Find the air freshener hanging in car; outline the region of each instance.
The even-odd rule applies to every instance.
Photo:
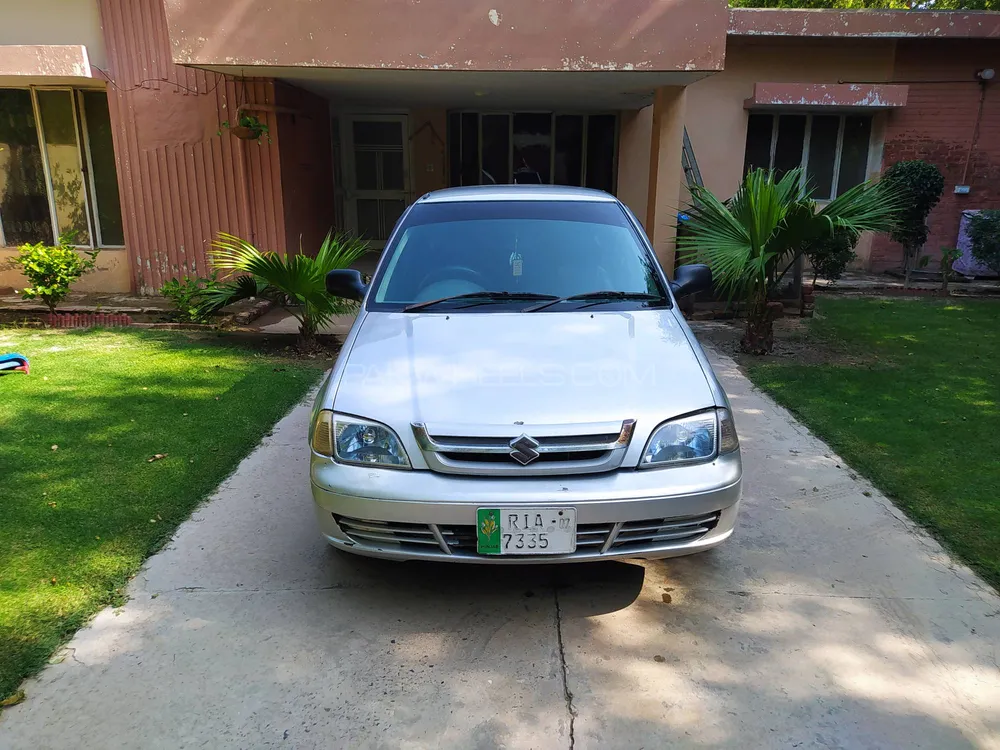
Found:
[[[523,265],[523,258],[521,254],[516,251],[513,251],[510,256],[509,262],[513,276],[518,277],[522,275]]]

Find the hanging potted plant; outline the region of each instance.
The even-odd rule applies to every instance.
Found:
[[[227,120],[222,122],[218,132],[220,136],[223,128],[228,129],[232,135],[243,140],[256,140],[259,144],[262,138],[267,138],[268,143],[270,143],[269,129],[267,125],[261,121],[258,117],[247,112],[241,112],[236,124],[232,124]]]

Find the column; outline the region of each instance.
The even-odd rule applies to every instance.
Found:
[[[659,261],[668,276],[673,277],[677,214],[680,208],[683,173],[681,156],[682,152],[685,106],[685,87],[660,87],[655,94],[650,149],[649,190],[645,226]]]

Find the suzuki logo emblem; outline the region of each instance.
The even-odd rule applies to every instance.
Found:
[[[526,465],[537,459],[541,455],[537,449],[539,442],[526,434],[522,435],[510,441],[509,445],[511,449],[509,455],[516,461],[522,465]]]

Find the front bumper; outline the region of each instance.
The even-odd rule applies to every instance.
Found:
[[[652,470],[625,469],[604,474],[529,478],[467,477],[424,471],[404,471],[343,465],[313,453],[311,469],[312,489],[321,534],[334,546],[357,554],[402,560],[414,559],[501,564],[549,563],[638,558],[664,558],[701,552],[722,543],[734,530],[741,491],[742,467],[738,451],[705,464]],[[579,538],[576,552],[565,555],[533,556],[483,556],[475,552],[476,510],[481,507],[513,507],[521,506],[576,507]]]

